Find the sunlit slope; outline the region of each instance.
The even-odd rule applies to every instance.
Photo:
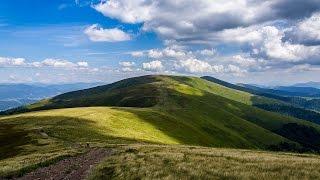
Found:
[[[217,86],[219,86],[225,89],[227,88],[238,91],[243,92],[243,97],[247,97],[247,98],[243,99],[236,99],[231,96],[225,96],[222,92],[226,91],[215,91],[212,93],[217,93],[222,96],[236,100],[265,110],[291,116],[297,118],[309,121],[320,125],[320,113],[312,110],[317,110],[316,105],[317,107],[317,100],[307,100],[301,97],[293,97],[281,96],[268,91],[262,88],[251,88],[255,86],[239,86],[208,76],[201,77],[201,78],[211,82]],[[251,99],[248,102],[248,95],[248,93]]]
[[[163,76],[145,76],[123,80],[113,84],[64,94],[11,112],[16,113],[27,111],[32,112],[0,117],[0,175],[14,174],[16,170],[22,171],[26,168],[34,167],[38,163],[59,157],[76,153],[80,150],[79,146],[87,144],[94,145],[145,143],[194,145],[216,147],[274,150],[306,152],[319,151],[320,143],[320,129],[319,125],[275,113],[268,112],[252,106],[252,94],[236,90],[195,77]]]
[[[170,144],[195,145],[205,146],[259,149],[269,149],[273,147],[277,147],[282,143],[295,144],[284,138],[254,124],[233,116],[231,114],[224,116],[225,122],[221,121],[221,114],[212,119],[208,116],[204,116],[193,114],[200,112],[194,111],[186,114],[184,110],[173,111],[174,117],[171,113],[155,108],[132,108],[110,107],[83,107],[78,108],[59,109],[27,113],[0,118],[0,168],[0,177],[13,174],[18,170],[29,168],[41,162],[50,160],[54,158],[72,154],[80,150],[81,145],[89,144],[91,146],[97,145],[143,143]],[[227,127],[227,123],[234,124]],[[221,113],[217,111],[213,113]]]
[[[224,116],[231,119],[227,121],[239,126],[238,129],[231,127],[225,127],[223,122],[219,122],[219,117],[211,120],[204,116],[197,119],[192,119],[195,117],[186,118],[182,111],[177,112],[175,117],[165,112],[159,110],[148,108],[125,108],[103,107],[85,107],[81,108],[73,108],[52,110],[28,113],[2,118],[0,120],[1,125],[14,125],[15,128],[24,130],[41,129],[50,137],[69,142],[101,142],[116,143],[128,140],[128,142],[146,142],[168,144],[188,144],[193,145],[231,147],[254,148],[266,148],[270,145],[275,145],[281,142],[289,142],[289,141],[258,126],[249,122],[243,121],[241,119],[228,115]],[[251,134],[248,138],[246,134]]]
[[[303,150],[307,149],[318,150],[320,143],[320,128],[315,124],[262,110],[252,106],[252,94],[236,90],[195,77],[165,76],[143,76],[124,80],[108,85],[64,94],[26,107],[23,111],[30,111],[60,108],[100,106],[114,106],[114,108],[103,108],[102,113],[96,107],[90,116],[80,116],[83,118],[99,124],[95,129],[106,127],[98,132],[103,132],[112,137],[118,137],[142,141],[172,144],[185,144],[222,147],[251,148],[283,150]],[[67,109],[39,112],[40,116],[50,116],[49,121],[56,121],[57,117],[65,116],[66,122],[71,116],[66,116],[72,112],[76,116],[92,109],[84,108],[80,109]],[[101,119],[112,119],[120,125],[111,124]],[[141,125],[137,122],[148,122],[150,126]],[[25,119],[26,114],[22,114],[17,120]],[[274,100],[265,98],[261,100],[271,102]],[[130,114],[134,117],[126,118],[126,113]],[[132,108],[116,108],[121,106]],[[113,117],[108,116],[117,112]],[[51,115],[46,115],[42,113],[51,113]],[[119,128],[121,124],[124,128]]]

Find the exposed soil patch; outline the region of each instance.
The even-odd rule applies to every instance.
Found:
[[[72,180],[76,180],[85,179],[88,174],[93,167],[98,164],[101,160],[107,156],[111,155],[112,151],[109,149],[95,148],[84,154],[74,157],[67,158],[47,167],[40,168],[23,176],[15,179],[22,180],[31,180],[38,179],[42,180],[43,179],[60,180],[65,179]]]

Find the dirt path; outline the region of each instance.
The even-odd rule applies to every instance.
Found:
[[[93,149],[86,153],[75,157],[71,157],[60,161],[47,167],[40,168],[21,177],[17,178],[19,180],[36,180],[34,179],[43,180],[49,180],[47,179],[54,180],[60,180],[64,179],[71,180],[77,180],[84,179],[88,174],[90,170],[94,166],[100,162],[104,157],[111,155],[112,151],[109,149],[103,149],[99,148],[101,149]]]

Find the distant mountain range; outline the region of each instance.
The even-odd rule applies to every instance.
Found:
[[[309,82],[305,83],[298,83],[293,85],[293,86],[300,87],[311,87],[320,89],[320,82]]]
[[[38,101],[38,100],[46,98],[55,96],[59,94],[71,91],[93,87],[99,85],[99,83],[75,83],[71,84],[57,84],[53,85],[39,84],[0,84],[0,111],[20,106]]]
[[[320,97],[320,89],[314,87],[310,87],[294,86],[278,86],[280,87],[275,87],[274,89],[279,91],[280,93],[282,90],[282,95],[300,96],[309,97]]]
[[[273,94],[281,96],[292,96],[309,97],[313,97],[315,98],[320,97],[320,89],[312,87],[302,87],[294,85],[290,86],[282,86],[270,87],[248,84],[241,84],[241,83],[237,85],[254,90],[266,93]]]
[[[255,94],[279,100],[284,102],[289,103],[294,106],[302,108],[316,111],[320,112],[320,89],[309,87],[300,87],[290,86],[276,87],[273,89],[268,88],[264,88],[252,85],[244,84],[238,84],[241,88],[241,90]]]

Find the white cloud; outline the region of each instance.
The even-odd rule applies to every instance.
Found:
[[[25,59],[23,58],[14,58],[4,57],[0,57],[0,66],[22,66],[26,64]]]
[[[158,58],[162,58],[163,56],[163,55],[162,51],[157,50],[153,49],[152,49],[148,51],[148,57],[157,59]]]
[[[135,71],[130,67],[123,67],[122,66],[121,71],[126,72],[130,72]]]
[[[163,50],[163,54],[167,57],[176,58],[181,58],[186,56],[187,55],[186,52],[172,48],[173,47],[168,47]]]
[[[23,58],[16,58],[12,59],[12,64],[15,65],[19,66],[20,65],[24,65],[25,63],[25,59]]]
[[[310,37],[308,38],[320,40],[320,12],[318,13],[316,13],[309,18],[303,21],[298,24],[298,27],[300,31],[308,36]]]
[[[124,22],[129,23],[138,23],[146,21],[151,19],[151,13],[153,9],[154,4],[150,1],[144,0],[109,0],[107,1],[102,1],[98,4],[93,6],[96,10],[100,12],[104,15],[108,17],[119,19]]]
[[[49,59],[46,59],[40,62],[34,62],[33,64],[37,67],[48,67],[63,68],[67,68],[82,67],[82,66],[78,64],[86,64],[87,66],[87,63],[85,62],[74,63],[66,60],[57,59],[53,59],[47,58]]]
[[[314,14],[310,17],[305,19],[297,24],[297,26],[292,28],[292,30],[289,34],[289,38],[292,38],[290,39],[299,43],[302,43],[310,45],[320,45],[320,12]]]
[[[182,58],[187,56],[189,54],[183,50],[177,49],[174,47],[170,46],[161,50],[157,49],[152,49],[148,51],[148,57],[151,58],[157,59],[162,58]]]
[[[248,27],[240,27],[232,29],[228,29],[215,33],[212,38],[220,42],[235,43],[252,43],[259,42],[263,40],[262,34],[259,30],[262,28],[259,26],[250,26]]]
[[[224,69],[225,68],[221,65],[212,66],[207,62],[192,58],[190,58],[188,59],[180,60],[175,63],[175,66],[176,70],[184,72],[193,73],[218,73],[223,71]]]
[[[124,67],[131,67],[135,65],[135,62],[125,61],[121,62],[119,64]]]
[[[320,56],[320,51],[319,53],[320,48],[318,47],[310,47],[299,44],[292,44],[289,42],[283,42],[282,40],[284,37],[284,31],[282,31],[272,26],[262,27],[263,41],[260,50],[260,51],[265,53],[268,57],[285,61],[291,61],[295,62],[308,59],[314,56]]]
[[[263,60],[257,61],[256,59],[249,57],[245,57],[241,55],[234,55],[236,56],[232,56],[231,60],[235,63],[241,66],[245,67],[249,67],[254,66],[258,64],[258,62],[260,62]]]
[[[300,44],[294,44],[290,42],[284,41],[285,33],[286,29],[279,29],[274,26],[251,26],[251,27],[226,30],[216,34],[215,38],[228,43],[233,43],[233,42],[245,44],[251,47],[252,54],[261,56],[271,60],[279,60],[291,62],[296,62],[308,59],[312,59],[312,57],[319,56],[320,54],[319,52],[320,48],[307,46]]]
[[[83,62],[77,62],[77,65],[80,67],[88,67],[89,66],[87,62],[81,61]]]
[[[282,42],[282,38],[284,35],[284,33],[276,28],[277,27],[270,26],[266,26],[268,27],[263,27],[261,31],[259,31],[263,37],[263,41],[261,47],[260,46],[260,51],[264,52],[268,57],[277,59],[288,60],[298,60],[302,58],[304,58],[300,56],[305,56],[306,54],[302,52],[304,47],[301,45],[293,45],[289,43],[285,42]]]
[[[316,40],[319,45],[320,31],[320,6],[318,0],[303,1],[297,0],[274,0],[270,1],[258,0],[235,0],[231,1],[219,0],[180,0],[176,1],[168,0],[104,0],[93,7],[107,17],[116,19],[122,22],[142,25],[142,31],[155,32],[163,41],[166,47],[162,49],[153,49],[130,53],[134,57],[141,57],[145,56],[160,62],[162,69],[174,69],[178,71],[192,73],[210,73],[241,74],[249,72],[265,71],[274,68],[288,68],[302,64],[319,64],[320,52],[320,46],[312,45],[301,43],[305,40]],[[293,29],[300,40],[296,41],[286,34]],[[152,69],[150,62],[146,62],[144,67]],[[236,53],[229,54],[229,50],[235,49]],[[198,49],[202,47],[212,47],[212,49]],[[220,54],[228,51],[228,54]]]
[[[165,68],[164,67],[161,61],[157,60],[148,62],[142,64],[142,68],[145,70],[150,71],[161,71]]]
[[[142,51],[132,51],[134,52],[130,52],[129,54],[134,57],[140,57],[144,56],[144,52]]]
[[[89,38],[91,41],[100,42],[112,42],[127,41],[131,39],[130,35],[119,29],[118,28],[106,29],[101,28],[98,24],[93,24],[85,29],[84,32]]]
[[[134,68],[135,64],[135,62],[127,61],[121,61],[123,62],[119,62],[119,64],[121,67],[121,71],[126,72],[131,72],[135,70]]]
[[[170,72],[178,72],[195,74],[214,73],[229,73],[237,75],[245,73],[250,69],[261,69],[260,65],[264,65],[264,61],[262,59],[258,59],[252,58],[248,55],[245,56],[239,55],[225,57],[221,56],[216,56],[217,52],[213,49],[207,49],[192,51],[188,51],[181,48],[177,48],[173,46],[170,46],[163,49],[152,49],[147,51],[149,58],[157,58],[159,63],[166,62],[165,69],[171,69]],[[149,63],[145,63],[144,68],[145,69],[150,67]],[[162,69],[164,69],[163,65],[161,64]],[[210,64],[214,62],[214,66]]]
[[[217,54],[216,50],[214,49],[205,49],[198,51],[201,55],[206,56],[213,56]]]
[[[296,65],[286,70],[286,72],[291,73],[300,73],[310,71],[316,71],[320,72],[320,67],[318,66],[313,66],[309,64],[299,64],[301,65]]]
[[[18,67],[16,66],[23,67],[37,67],[35,68],[46,67],[60,68],[71,69],[75,69],[88,68],[89,66],[87,62],[83,61],[75,62],[76,63],[67,60],[59,59],[55,59],[49,58],[45,59],[42,61],[38,61],[28,62],[23,58],[14,58],[4,57],[0,57],[0,66],[7,67]]]
[[[232,73],[238,76],[240,76],[247,72],[248,71],[244,70],[237,66],[230,64],[229,64],[226,69],[225,71],[228,72]]]
[[[316,0],[305,1],[297,0],[274,0],[270,1],[258,0],[235,0],[231,1],[219,0],[186,0],[182,1],[162,0],[105,0],[100,3],[92,6],[98,11],[108,17],[117,19],[125,23],[143,23],[143,29],[146,31],[153,31],[165,39],[173,39],[181,41],[194,42],[211,42],[212,33],[227,29],[231,29],[239,27],[243,27],[281,19],[298,19],[320,10],[319,2]]]

